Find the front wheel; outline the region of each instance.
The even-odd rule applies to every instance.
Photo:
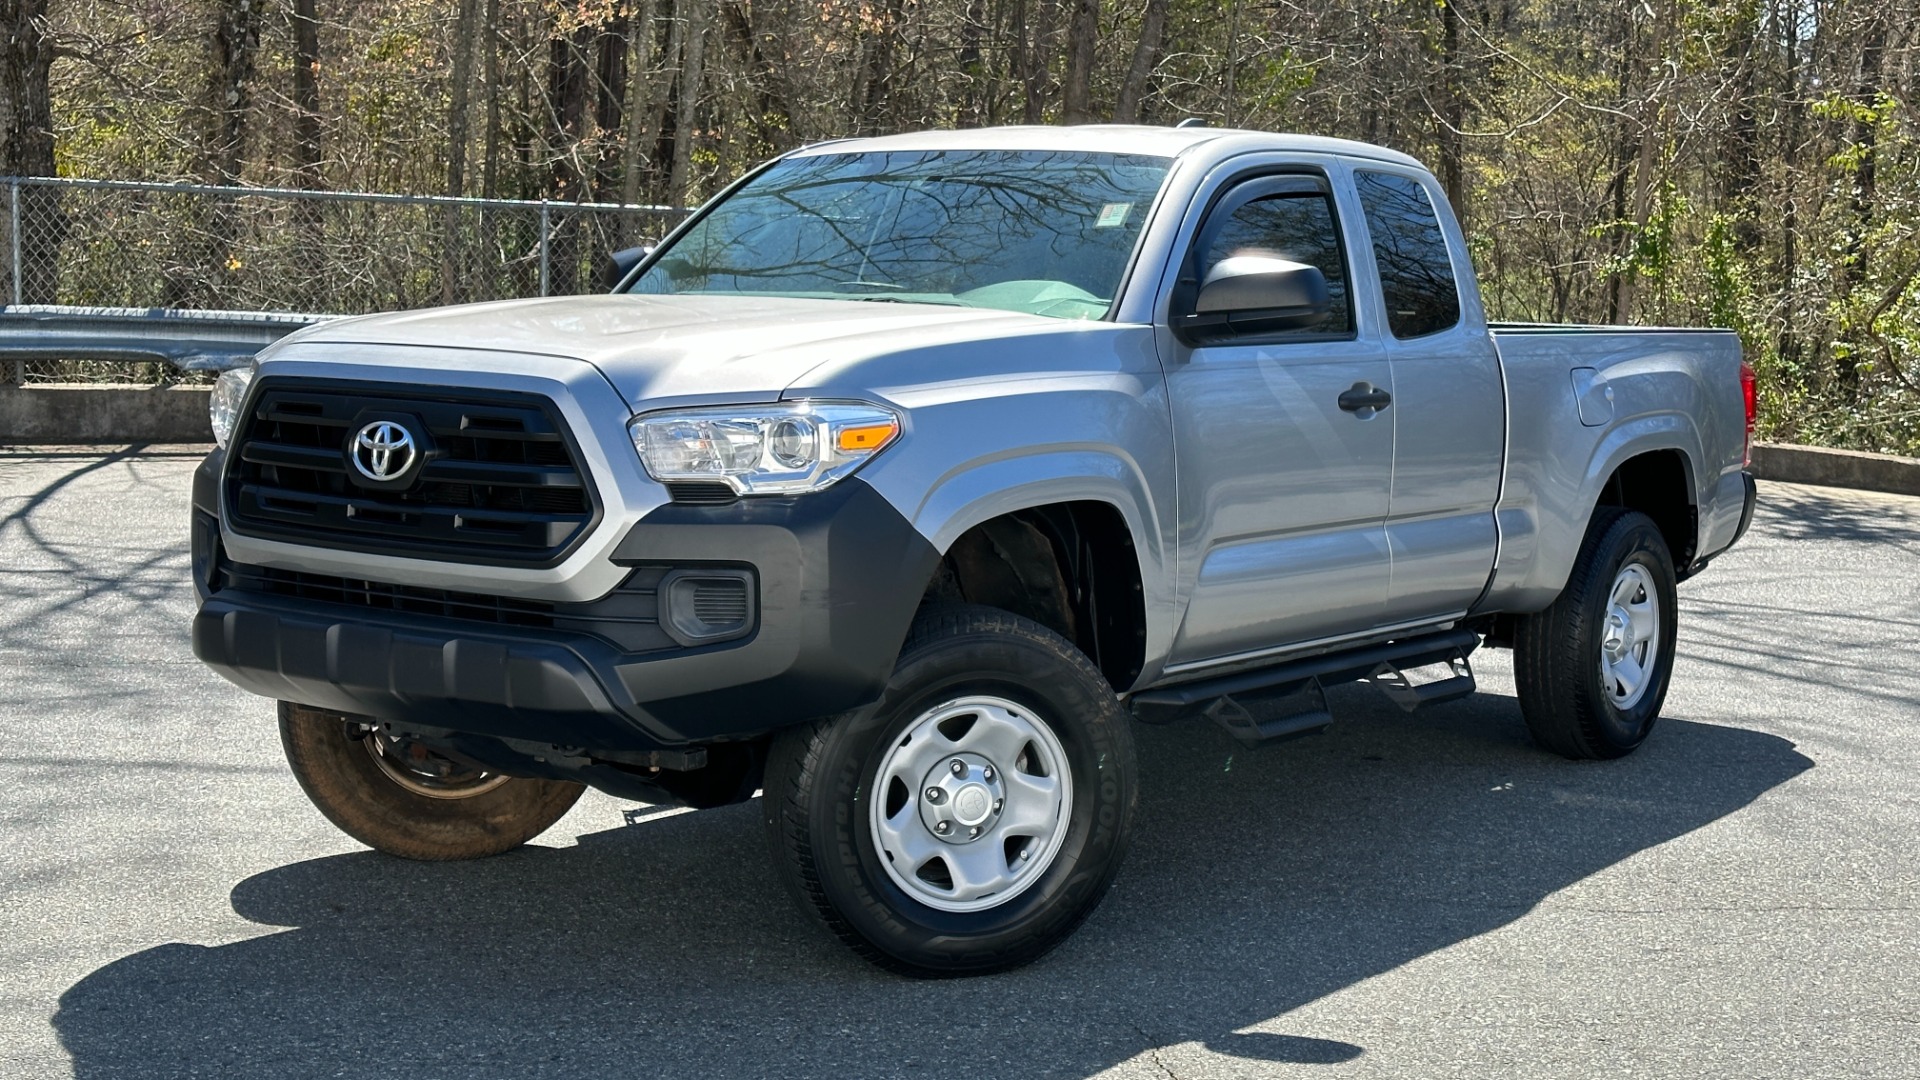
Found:
[[[1518,620],[1514,640],[1516,690],[1522,714],[1535,740],[1548,749],[1574,759],[1615,759],[1633,751],[1647,738],[1658,716],[1669,685],[1677,639],[1675,574],[1668,546],[1655,523],[1644,514],[1619,508],[1602,508],[1591,522],[1565,589],[1549,609]]]
[[[763,803],[777,861],[800,901],[842,940],[879,965],[911,975],[983,974],[1032,962],[1066,938],[1100,902],[1121,862],[1137,797],[1134,754],[1126,717],[1110,685],[1069,642],[1029,620],[986,607],[947,607],[918,619],[880,701],[870,708],[782,733],[769,753]]]
[[[556,823],[585,791],[581,784],[551,779],[512,777],[483,770],[435,753],[419,743],[389,737],[374,726],[340,715],[281,701],[278,719],[285,753],[297,781],[321,813],[348,835],[382,852],[411,859],[436,861],[481,858],[516,848]]]

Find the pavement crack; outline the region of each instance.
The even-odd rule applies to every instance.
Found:
[[[1133,1026],[1147,1046],[1147,1056],[1152,1065],[1169,1080],[1180,1080],[1176,1073],[1163,1061],[1160,1055],[1160,1040],[1154,1037],[1136,1022]]]

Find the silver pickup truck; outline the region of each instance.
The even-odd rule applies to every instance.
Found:
[[[1520,709],[1540,746],[1573,758],[1616,758],[1648,738],[1669,685],[1677,624],[1675,585],[1740,539],[1751,517],[1752,377],[1730,332],[1488,325],[1462,236],[1432,176],[1410,157],[1362,143],[1234,130],[1091,127],[924,133],[808,146],[733,184],[648,253],[611,295],[505,302],[337,321],[289,337],[215,389],[216,450],[197,473],[192,521],[196,654],[237,685],[275,700],[290,766],[321,812],[362,843],[410,859],[463,859],[511,850],[553,824],[589,785],[624,798],[707,807],[762,797],[772,848],[801,904],[861,955],[908,974],[980,973],[1030,961],[1067,937],[1107,891],[1125,851],[1139,780],[1129,723],[1208,718],[1253,744],[1324,728],[1326,684],[1369,680],[1407,708],[1472,692],[1475,648],[1512,648]]]

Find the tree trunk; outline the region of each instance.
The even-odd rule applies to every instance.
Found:
[[[209,67],[204,101],[199,170],[202,182],[219,185],[238,184],[242,176],[251,90],[259,42],[259,5],[252,0],[220,0],[210,38]],[[197,221],[182,258],[168,268],[162,286],[163,306],[239,306],[243,302],[233,295],[235,263],[232,251],[237,229],[232,201],[219,197],[208,207],[195,210]]]
[[[1226,25],[1225,59],[1220,112],[1229,127],[1234,126],[1236,113],[1239,24],[1240,0],[1227,0],[1228,14]]]
[[[1456,215],[1465,228],[1468,205],[1465,189],[1464,147],[1464,129],[1467,122],[1461,47],[1461,16],[1456,0],[1440,0],[1440,16],[1442,24],[1442,63],[1440,97],[1439,164],[1439,179]]]
[[[485,0],[481,42],[485,103],[485,129],[482,149],[480,195],[487,200],[497,197],[500,151],[502,142],[499,0]],[[484,207],[478,211],[477,230],[478,257],[468,277],[469,295],[477,299],[508,295],[511,288],[510,268],[501,251],[498,218]]]
[[[1623,124],[1624,131],[1633,132],[1630,141],[1623,141],[1614,190],[1615,259],[1617,263],[1637,246],[1651,215],[1653,185],[1660,137],[1661,89],[1651,73],[1645,86],[1638,118]],[[1656,13],[1642,65],[1637,65],[1633,48],[1635,36],[1630,15],[1624,29],[1626,47],[1620,84],[1623,98],[1632,86],[1632,74],[1637,66],[1644,66],[1649,73],[1657,71],[1664,56],[1664,6]],[[1636,306],[1639,268],[1636,262],[1615,270],[1609,282],[1610,304],[1609,321],[1620,326],[1631,322]],[[1630,162],[1634,186],[1631,232],[1626,229],[1625,182]]]
[[[1099,0],[1070,0],[1073,6],[1070,19],[1063,101],[1063,121],[1069,125],[1092,123],[1095,119],[1091,105],[1091,82],[1096,56],[1100,8]]]
[[[259,5],[252,0],[221,0],[213,35],[209,91],[209,121],[203,157],[205,178],[209,183],[232,184],[240,182],[251,88],[259,42]]]
[[[595,148],[594,174],[592,190],[595,201],[609,201],[616,197],[620,146],[616,137],[624,128],[625,91],[628,84],[629,45],[628,41],[629,23],[626,9],[620,6],[601,28],[595,43],[593,144]]]
[[[958,67],[965,80],[961,98],[958,121],[959,127],[977,127],[984,124],[989,111],[988,70],[983,60],[982,42],[986,16],[984,0],[970,0],[959,32]]]
[[[448,141],[446,180],[446,194],[455,197],[465,195],[465,170],[469,139],[469,109],[476,27],[481,17],[481,0],[459,0],[453,29],[451,76],[447,129]]]
[[[470,129],[470,101],[476,25],[481,19],[481,0],[458,0],[453,33],[447,129],[446,195],[457,198],[465,194],[465,175]],[[469,277],[465,264],[466,239],[463,232],[464,212],[458,207],[448,206],[442,216],[441,303],[452,304],[469,298]]]
[[[293,39],[292,76],[294,111],[292,185],[304,189],[323,189],[320,78],[318,0],[293,0],[291,26]],[[292,224],[307,252],[318,252],[325,249],[325,202],[303,199],[292,204]],[[314,259],[314,266],[284,301],[302,310],[322,310],[330,306],[330,284],[322,260]]]
[[[856,83],[854,108],[858,134],[869,135],[880,134],[887,129],[893,94],[895,41],[903,11],[904,0],[885,0],[875,27],[862,38],[860,75]]]
[[[650,123],[655,125],[653,138],[648,143],[655,191],[662,202],[671,202],[664,183],[670,176],[677,138],[678,101],[685,66],[687,31],[691,18],[690,12],[700,0],[673,0],[661,79],[662,97],[650,117]]]
[[[1113,117],[1115,123],[1140,123],[1142,118],[1142,110],[1151,77],[1163,56],[1167,6],[1167,0],[1147,0],[1141,23],[1140,34],[1128,69],[1121,86]]]
[[[1798,192],[1795,176],[1790,171],[1785,178],[1785,196],[1781,228],[1780,307],[1782,315],[1776,348],[1783,367],[1790,370],[1797,367],[1802,355],[1801,340],[1796,329],[1796,319],[1799,217]],[[1780,160],[1789,161],[1798,151],[1802,110],[1798,92],[1802,77],[1800,66],[1801,56],[1798,19],[1790,16],[1775,23],[1784,31],[1785,55],[1783,82],[1779,92],[1784,121],[1781,126],[1782,136],[1777,153]]]
[[[657,37],[655,0],[641,0],[630,31],[632,45],[627,92],[626,115],[627,129],[622,152],[620,202],[632,204],[639,202],[642,166],[658,115],[659,105],[652,91],[654,85],[651,70]]]
[[[320,67],[317,0],[295,0],[292,25],[294,40],[293,93],[295,109],[294,126],[294,178],[296,185],[305,188],[321,188],[321,142],[319,76]]]
[[[558,201],[583,201],[587,194],[587,171],[582,160],[584,127],[586,122],[589,81],[586,58],[595,30],[585,23],[567,32],[556,27],[549,37],[546,100],[549,127],[546,149],[549,167],[548,198]],[[556,206],[548,215],[549,228],[543,239],[547,246],[550,295],[568,295],[579,291],[579,241],[578,214]]]
[[[55,172],[49,76],[55,50],[46,35],[47,0],[0,0],[0,172],[13,176],[52,176]],[[58,300],[58,254],[70,226],[55,188],[21,186],[0,195],[19,199],[18,267],[19,299],[26,303],[52,303]],[[0,298],[11,304],[14,300],[10,280]]]
[[[1015,55],[1020,67],[1020,79],[1024,85],[1025,94],[1023,122],[1027,124],[1043,123],[1051,89],[1050,70],[1059,0],[1033,0],[1037,7],[1037,15],[1029,35],[1023,35],[1026,3],[1017,6],[1012,33],[1022,36]]]
[[[1759,245],[1760,231],[1754,217],[1753,193],[1760,180],[1759,141],[1755,104],[1756,53],[1761,44],[1758,0],[1744,0],[1736,18],[1728,28],[1721,63],[1729,68],[1726,124],[1717,165],[1719,210],[1733,219],[1732,237],[1736,251],[1745,258]]]
[[[706,0],[682,0],[680,6],[686,9],[686,19],[684,59],[680,73],[671,169],[668,182],[668,202],[678,207],[687,203],[690,180],[691,153],[704,77],[704,47],[706,32]]]
[[[1873,226],[1877,196],[1877,124],[1865,114],[1854,122],[1853,141],[1858,150],[1858,162],[1850,199],[1852,223],[1846,233],[1844,255],[1845,299],[1850,300],[1867,286],[1871,266],[1866,240]],[[1859,78],[1854,100],[1862,110],[1876,110],[1882,87],[1882,57],[1887,35],[1885,16],[1876,11],[1868,17],[1860,58]],[[1846,401],[1857,404],[1860,396],[1860,375],[1856,349],[1849,349],[1836,356],[1838,383]],[[1858,337],[1869,328],[1852,327],[1853,335]]]
[[[750,118],[759,139],[770,151],[779,152],[793,145],[795,136],[793,116],[778,85],[781,71],[762,48],[760,36],[755,30],[748,5],[742,0],[724,0],[719,9],[729,38],[734,43],[752,100]]]
[[[489,199],[496,198],[498,189],[498,166],[501,137],[500,50],[499,0],[486,0],[483,35],[485,89],[486,93],[486,128],[483,151],[481,197]]]

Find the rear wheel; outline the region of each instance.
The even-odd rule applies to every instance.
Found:
[[[1642,512],[1603,507],[1592,521],[1565,589],[1548,610],[1518,620],[1514,640],[1516,689],[1523,716],[1535,740],[1548,749],[1575,759],[1617,758],[1635,750],[1651,733],[1668,689],[1677,639],[1675,575],[1668,547],[1656,524]]]
[[[320,812],[347,834],[377,850],[415,860],[455,860],[492,856],[519,846],[548,828],[569,810],[585,790],[580,784],[557,780],[513,777],[481,769],[434,752],[417,742],[390,737],[375,726],[347,717],[281,701],[278,713],[283,746],[297,781]]]
[[[856,951],[889,969],[917,975],[959,975],[1006,969],[1032,961],[1063,941],[1098,904],[1120,865],[1137,796],[1132,742],[1120,701],[1096,669],[1064,639],[1029,620],[986,607],[951,607],[930,612],[917,621],[882,699],[874,707],[781,733],[769,754],[764,803],[775,856],[802,904]]]

